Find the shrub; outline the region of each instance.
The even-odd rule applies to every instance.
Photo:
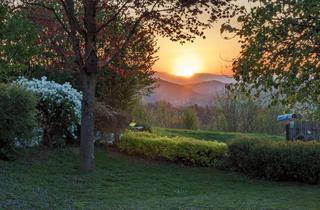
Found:
[[[46,77],[44,77],[40,80],[35,79],[29,80],[24,78],[20,78],[16,83],[20,86],[25,88],[35,93],[39,96],[39,100],[37,106],[40,113],[40,120],[43,130],[43,143],[48,146],[63,146],[68,138],[73,140],[77,138],[77,129],[80,125],[81,113],[81,106],[82,94],[73,88],[69,83],[59,84],[52,81],[47,81]]]
[[[36,121],[36,97],[31,92],[13,85],[0,84],[0,159],[9,160],[14,159],[16,155],[15,148],[18,145],[27,145],[31,141],[37,126]]]
[[[238,170],[256,176],[274,180],[294,180],[314,184],[319,183],[320,173],[320,142],[282,142],[262,141],[241,139],[243,140],[237,140],[229,145],[229,159],[232,165]]]
[[[118,112],[114,110],[110,107],[105,105],[105,104],[100,102],[96,102],[94,111],[95,117],[95,127],[97,131],[101,132],[104,137],[105,137],[109,136],[107,139],[110,139],[110,136],[109,134],[113,134],[111,137],[114,140],[110,142],[116,143],[118,142],[121,132],[126,128],[128,123],[128,119],[126,115],[123,113]]]
[[[153,159],[159,158],[164,159],[175,162],[181,162],[187,165],[200,166],[211,166],[215,164],[216,160],[222,158],[226,154],[228,149],[226,144],[212,141],[203,141],[190,138],[180,137],[174,137],[172,138],[159,136],[155,134],[151,133],[137,132],[127,132],[121,139],[117,147],[122,151],[132,154],[141,155]]]

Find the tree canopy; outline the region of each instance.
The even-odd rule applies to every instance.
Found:
[[[19,74],[22,75],[31,65],[31,61],[35,55],[38,55],[41,49],[33,45],[37,38],[37,33],[38,29],[27,17],[25,12],[21,11],[14,13],[9,13],[8,8],[0,4],[0,81],[6,81],[10,80],[14,76]]]
[[[234,60],[233,67],[234,74],[239,86],[246,90],[252,90],[260,92],[270,92],[274,101],[280,101],[287,104],[304,103],[315,103],[319,104],[320,100],[319,96],[320,92],[320,0],[310,0],[306,1],[302,0],[251,0],[254,6],[249,10],[243,7],[237,19],[240,24],[240,28],[229,22],[223,25],[221,31],[234,33],[240,38],[241,48],[241,52],[239,57]]]

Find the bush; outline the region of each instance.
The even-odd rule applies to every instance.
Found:
[[[20,86],[25,88],[35,93],[39,96],[39,100],[37,106],[40,113],[40,120],[43,131],[43,143],[48,146],[52,147],[53,146],[59,147],[64,145],[68,139],[76,139],[78,134],[77,130],[80,124],[81,114],[81,106],[82,94],[76,90],[68,83],[62,85],[51,81],[47,81],[46,77],[44,77],[40,80],[35,79],[31,80],[28,80],[24,78],[20,78],[16,83]]]
[[[118,112],[114,110],[110,107],[105,105],[105,104],[100,102],[96,102],[95,105],[94,113],[95,117],[95,129],[100,132],[109,143],[117,143],[121,134],[128,124],[128,117],[123,113]],[[103,143],[103,139],[100,139],[100,143]],[[114,139],[112,140],[110,142],[110,139]]]
[[[27,145],[31,141],[37,126],[36,121],[36,97],[31,92],[13,85],[0,84],[0,159],[9,160],[14,159],[16,155],[15,148],[18,145]]]
[[[281,181],[294,180],[314,184],[319,183],[320,173],[320,142],[280,142],[262,141],[241,139],[243,140],[237,140],[229,145],[229,162],[239,171],[260,177],[263,177],[268,179]]]
[[[223,143],[196,140],[196,139],[181,137],[174,137],[172,138],[159,136],[155,134],[150,133],[138,132],[127,132],[121,139],[118,145],[119,150],[131,154],[142,155],[148,158],[155,159],[159,158],[164,159],[175,162],[181,162],[187,165],[200,166],[213,166],[217,160],[223,157],[227,152],[227,145]]]

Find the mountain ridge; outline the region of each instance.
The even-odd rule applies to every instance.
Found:
[[[201,73],[189,78],[181,77],[169,74],[164,72],[161,72],[157,74],[158,79],[155,88],[152,93],[148,96],[143,96],[143,103],[147,104],[150,103],[154,103],[162,101],[170,102],[174,106],[188,106],[193,105],[206,106],[211,105],[215,96],[219,95],[225,91],[226,83],[212,78],[221,78],[225,79],[224,76],[204,73]],[[231,78],[225,77],[229,80]]]
[[[235,81],[231,76],[219,75],[207,73],[197,73],[190,77],[184,77],[171,74],[170,74],[166,72],[156,72],[156,76],[161,79],[164,80],[178,84],[183,85],[194,83],[196,83],[214,80],[217,81],[222,82],[227,84],[234,83]]]

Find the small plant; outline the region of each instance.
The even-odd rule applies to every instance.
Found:
[[[13,85],[0,84],[0,159],[9,160],[16,158],[16,153],[15,149],[17,145],[21,146],[29,144],[34,136],[37,125],[36,120],[36,96],[32,93],[23,88]]]
[[[56,146],[63,146],[68,138],[74,140],[78,137],[77,134],[77,130],[80,124],[81,114],[81,106],[82,94],[72,87],[69,83],[59,84],[53,81],[48,81],[46,77],[42,77],[41,81],[36,79],[29,80],[25,78],[21,78],[15,83],[33,92],[39,96],[37,107],[39,111],[40,115],[39,117],[43,131],[43,143],[46,145],[51,147]]]

